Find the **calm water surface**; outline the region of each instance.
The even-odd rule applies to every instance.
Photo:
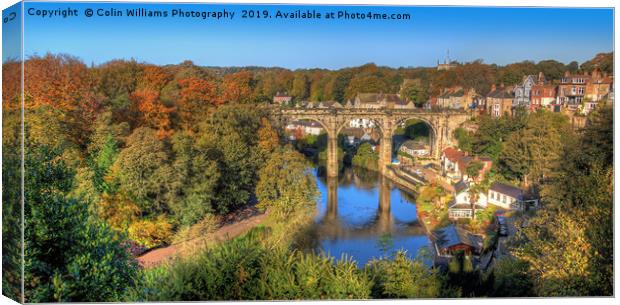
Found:
[[[315,176],[321,195],[317,203],[317,215],[315,219],[315,233],[318,250],[323,251],[339,259],[344,255],[352,257],[360,266],[365,264],[373,258],[390,256],[398,250],[406,250],[409,257],[413,258],[428,251],[429,241],[422,226],[417,219],[415,202],[414,197],[403,191],[377,173],[357,168],[346,168],[338,178],[329,178]],[[429,265],[431,260],[424,259]]]

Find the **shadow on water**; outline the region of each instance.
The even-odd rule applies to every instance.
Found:
[[[347,255],[357,261],[359,265],[364,265],[373,258],[390,256],[398,250],[405,250],[410,257],[414,258],[419,254],[424,253],[424,249],[430,245],[429,240],[422,225],[418,222],[414,197],[400,189],[378,173],[354,167],[344,169],[337,178],[328,178],[314,173],[321,195],[317,203],[317,212],[313,228],[307,233],[313,241],[308,244],[315,250],[324,252],[337,258]],[[429,265],[431,260],[425,260]]]

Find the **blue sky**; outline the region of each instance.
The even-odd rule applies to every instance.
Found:
[[[277,66],[289,68],[338,68],[361,65],[370,62],[393,67],[408,66],[434,66],[438,60],[443,60],[448,49],[452,59],[464,62],[481,58],[487,63],[505,64],[525,60],[555,59],[563,62],[588,60],[598,53],[613,51],[613,9],[495,8],[467,7],[382,7],[227,5],[169,5],[122,3],[106,4],[46,3],[26,2],[24,54],[66,53],[77,56],[87,63],[99,64],[113,59],[130,58],[156,64],[176,64],[188,59],[199,65],[214,66]],[[320,12],[344,10],[362,12],[409,13],[413,17],[407,21],[383,20],[309,20],[243,19],[239,16],[242,9],[269,10],[273,16],[277,10],[286,11],[313,9]],[[221,10],[236,11],[234,20],[214,20],[171,18],[84,17],[84,9],[113,8],[120,10],[139,7],[155,10],[171,10],[175,8],[208,11]],[[80,16],[65,18],[43,18],[27,15],[29,8],[53,10],[67,8],[77,9]],[[8,56],[3,49],[3,60]]]

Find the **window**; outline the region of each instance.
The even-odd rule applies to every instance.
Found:
[[[581,95],[585,94],[584,93],[584,87],[579,87],[578,89],[578,93]]]

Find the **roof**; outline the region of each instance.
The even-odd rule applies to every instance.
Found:
[[[492,190],[499,193],[504,194],[517,199],[522,200],[523,198],[523,192],[520,188],[502,183],[498,182],[494,182],[490,188],[490,190]]]
[[[290,123],[291,125],[295,125],[307,127],[317,127],[322,128],[322,125],[319,123],[315,121],[295,121]]]
[[[482,238],[467,231],[457,227],[453,224],[449,225],[449,226],[442,228],[436,230],[432,233],[436,243],[439,248],[447,248],[463,244],[470,246],[476,249],[482,249]]]
[[[320,101],[322,102],[318,102],[318,107],[333,108],[342,108],[342,106],[339,102],[335,101]]]
[[[487,94],[487,97],[493,98],[506,99],[510,98],[510,99],[514,98],[514,94],[509,89],[500,87],[495,90],[492,91]]]
[[[460,193],[465,190],[469,188],[469,185],[465,182],[462,180],[456,184],[454,185],[454,189],[457,194]]]
[[[389,102],[393,102],[399,104],[406,104],[406,102],[402,100],[398,94],[371,93],[358,93],[357,97],[361,103],[377,103],[381,101]]]
[[[361,128],[343,128],[341,131],[342,134],[350,136],[353,136],[357,138],[361,138],[365,133],[363,129]]]
[[[460,158],[464,156],[464,154],[460,151],[452,147],[447,147],[449,148],[444,149],[443,153],[446,157],[448,159],[453,162],[457,162]]]
[[[416,142],[412,140],[408,140],[401,144],[401,147],[405,147],[414,150],[420,150],[427,149],[426,145]]]
[[[464,173],[469,163],[474,160],[474,158],[470,156],[464,156],[459,159],[458,159],[457,163],[459,168],[460,173]]]

